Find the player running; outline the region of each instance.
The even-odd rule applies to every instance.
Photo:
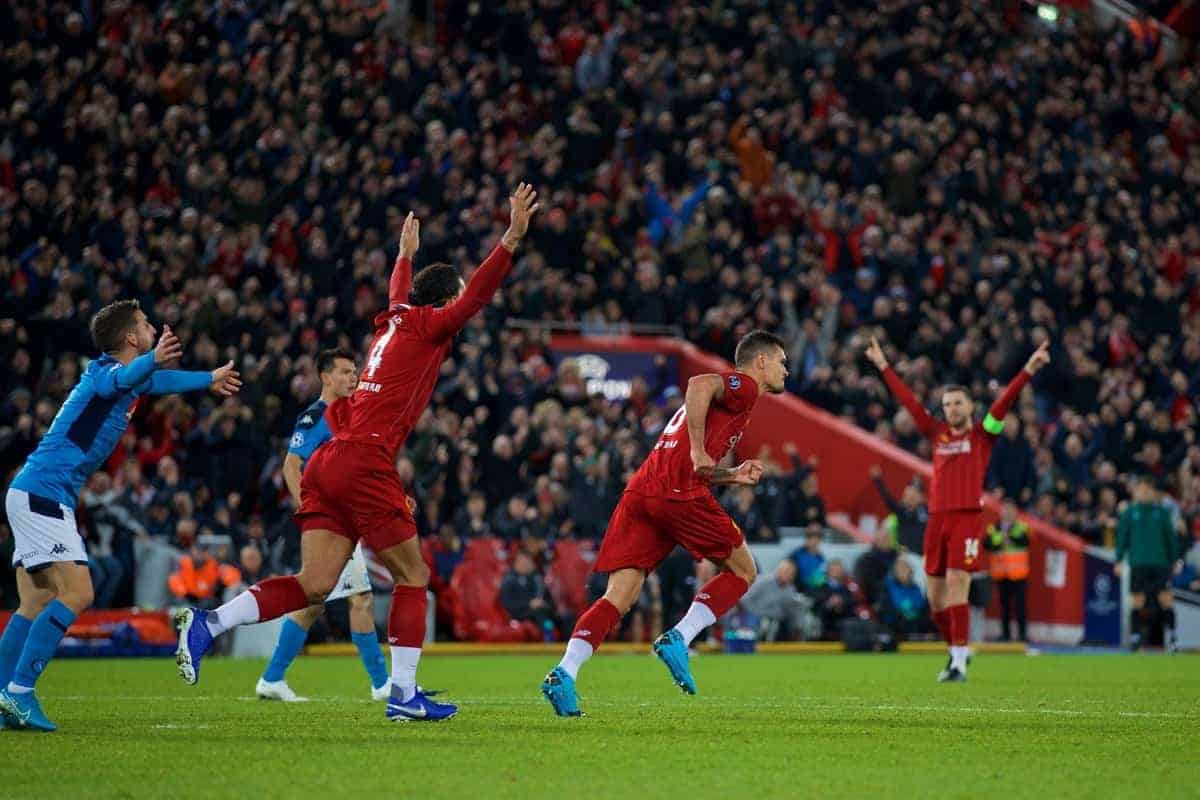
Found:
[[[684,405],[671,417],[649,456],[629,482],[611,518],[593,569],[610,573],[605,594],[579,617],[560,663],[543,680],[541,691],[559,716],[580,716],[575,685],[579,669],[636,601],[648,572],[656,568],[678,543],[698,559],[709,559],[721,567],[717,575],[702,586],[682,620],[653,642],[654,653],[666,665],[674,682],[689,695],[698,692],[688,664],[688,647],[696,635],[733,607],[756,579],[756,564],[740,530],[713,496],[710,486],[724,484],[756,484],[763,472],[763,464],[750,459],[733,468],[717,467],[717,461],[732,453],[747,426],[755,402],[762,392],[781,393],[787,376],[785,342],[770,332],[757,330],[745,335],[736,347],[734,372],[693,376],[688,383]]]
[[[417,685],[416,673],[425,633],[428,569],[421,555],[414,519],[394,465],[395,458],[428,402],[453,338],[472,316],[487,305],[510,270],[513,254],[538,208],[535,191],[523,182],[510,197],[510,224],[501,241],[477,269],[466,286],[451,265],[432,264],[412,278],[411,260],[418,248],[419,226],[412,213],[406,218],[389,290],[389,308],[375,317],[376,333],[354,395],[336,402],[325,412],[335,436],[311,458],[302,478],[302,504],[297,516],[302,532],[302,569],[298,575],[266,579],[212,612],[189,608],[178,615],[181,636],[176,658],[181,676],[191,685],[198,681],[201,660],[216,636],[236,626],[268,620],[324,601],[358,541],[364,540],[395,579],[388,629],[391,654],[391,690],[386,713],[388,720],[436,721],[454,716],[457,706],[433,702]]]
[[[890,391],[909,412],[921,433],[931,440],[933,451],[933,472],[929,493],[929,516],[925,534],[924,556],[930,606],[936,626],[949,647],[949,661],[938,677],[938,682],[961,682],[966,680],[968,648],[970,573],[977,570],[983,527],[980,498],[994,440],[1003,430],[1005,416],[1031,377],[1050,361],[1048,339],[1039,346],[993,404],[981,423],[973,423],[974,402],[965,387],[954,384],[943,389],[941,401],[945,422],[935,421],[889,364],[878,342],[873,336],[865,356],[880,370]]]
[[[82,486],[91,475],[110,456],[126,428],[140,396],[179,393],[208,388],[220,395],[231,396],[242,386],[232,362],[214,371],[161,370],[161,365],[181,356],[181,342],[166,324],[155,347],[156,332],[136,300],[122,300],[102,308],[91,320],[91,336],[101,355],[90,362],[38,446],[12,481],[6,496],[6,511],[15,541],[14,555],[20,604],[0,639],[0,712],[8,726],[49,732],[57,728],[43,712],[34,690],[38,680],[70,625],[94,600],[84,541],[78,532],[74,512]]]
[[[283,466],[283,474],[296,509],[301,508],[301,477],[306,463],[315,451],[333,436],[324,415],[328,405],[353,393],[357,383],[357,368],[353,355],[343,350],[326,350],[319,353],[317,365],[322,385],[321,395],[298,418]],[[371,683],[372,700],[385,700],[390,692],[386,662],[375,632],[373,598],[362,546],[359,542],[325,602],[349,598],[351,636]],[[308,631],[322,613],[325,604],[316,604],[288,614],[283,623],[276,646],[265,671],[255,687],[258,698],[302,703],[308,699],[297,695],[286,682],[286,671],[304,646]]]

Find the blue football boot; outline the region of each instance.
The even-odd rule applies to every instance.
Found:
[[[393,688],[392,692],[387,704],[386,717],[389,721],[397,722],[420,721],[440,721],[448,719],[456,715],[458,709],[456,705],[439,703],[432,701],[423,693],[418,690],[409,701],[403,702],[399,689]]]
[[[653,649],[656,655],[667,667],[670,672],[673,682],[686,693],[694,696],[697,692],[697,688],[689,667],[688,647],[684,642],[682,636],[678,631],[671,629],[656,639],[653,644]]]
[[[207,617],[210,612],[193,608],[188,608],[177,612],[173,618],[179,632],[179,642],[176,653],[176,661],[180,677],[189,685],[198,683],[201,659],[212,648],[213,638],[206,624]]]
[[[578,706],[578,700],[575,687],[575,681],[563,667],[557,665],[545,678],[541,685],[542,694],[551,705],[558,716],[571,717],[583,716]]]
[[[58,727],[47,718],[42,710],[34,692],[20,693],[13,693],[6,690],[0,692],[0,710],[9,726],[18,730],[32,730],[46,732],[54,732]]]

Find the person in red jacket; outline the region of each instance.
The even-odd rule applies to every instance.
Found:
[[[981,495],[992,447],[997,436],[1002,432],[1007,413],[1031,377],[1050,361],[1048,342],[1044,340],[994,403],[981,423],[973,420],[974,402],[965,386],[947,386],[940,397],[945,421],[935,420],[891,367],[878,341],[873,336],[865,355],[879,369],[893,395],[908,410],[921,433],[932,441],[933,473],[929,491],[929,512],[924,548],[929,600],[935,623],[950,649],[949,662],[938,678],[939,682],[965,682],[968,647],[969,611],[967,603],[971,572],[978,570],[982,534]]]

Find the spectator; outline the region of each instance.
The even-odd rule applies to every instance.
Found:
[[[146,535],[146,531],[133,512],[120,501],[107,473],[97,472],[92,475],[79,498],[88,519],[88,548],[89,568],[92,574],[95,598],[93,604],[94,608],[112,608],[114,599],[125,581],[133,579],[134,565],[132,539]]]
[[[796,563],[790,559],[782,559],[772,574],[760,575],[738,603],[742,609],[759,617],[759,638],[764,641],[791,640],[803,640],[819,634],[819,628],[811,614],[813,603],[810,598],[796,590]]]
[[[819,483],[815,471],[809,471],[804,476],[800,485],[800,492],[793,499],[790,523],[798,526],[814,529],[823,530],[826,526],[825,508],[823,500],[819,492]]]
[[[725,493],[725,509],[749,542],[771,542],[778,541],[778,535],[770,529],[757,503],[754,488],[747,485],[731,489]]]
[[[543,579],[536,572],[536,563],[531,555],[520,550],[514,557],[511,569],[502,580],[500,588],[500,602],[512,620],[532,622],[541,630],[546,641],[554,641],[556,626]]]
[[[871,547],[859,556],[854,568],[854,575],[863,593],[866,603],[873,607],[880,601],[885,583],[898,557],[895,547],[892,532],[885,527],[877,531]]]
[[[996,438],[989,464],[986,485],[987,489],[1000,489],[1004,497],[1011,498],[1022,505],[1028,505],[1032,500],[1037,480],[1033,450],[1022,433],[1020,421],[1016,414],[1010,413],[1005,419],[1002,435]]]
[[[267,577],[263,553],[259,548],[253,545],[247,544],[242,547],[239,554],[239,563],[240,577],[238,583],[226,589],[226,597],[232,589],[235,594]]]
[[[823,534],[819,529],[811,527],[806,530],[804,545],[792,553],[790,557],[797,567],[795,580],[797,590],[812,596],[825,585],[826,569],[826,560],[821,551],[821,545]]]
[[[887,488],[883,480],[881,467],[875,465],[870,468],[870,475],[880,495],[891,512],[883,521],[883,528],[890,533],[896,548],[919,555],[923,554],[924,532],[928,517],[928,509],[923,500],[920,490],[914,482],[906,485],[898,502]]]
[[[814,591],[815,610],[821,621],[823,633],[827,636],[838,635],[842,621],[856,616],[858,609],[858,587],[847,573],[843,564],[838,558],[828,562],[824,583]]]
[[[898,639],[906,639],[915,634],[924,634],[933,632],[933,626],[927,602],[920,587],[913,581],[913,571],[911,566],[905,559],[897,559],[891,571],[887,576],[876,606],[876,611],[881,622],[887,626]]]

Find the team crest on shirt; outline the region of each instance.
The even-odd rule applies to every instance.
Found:
[[[740,388],[741,384],[740,378],[736,375],[732,375],[728,377],[728,382],[731,389],[736,390]]]

